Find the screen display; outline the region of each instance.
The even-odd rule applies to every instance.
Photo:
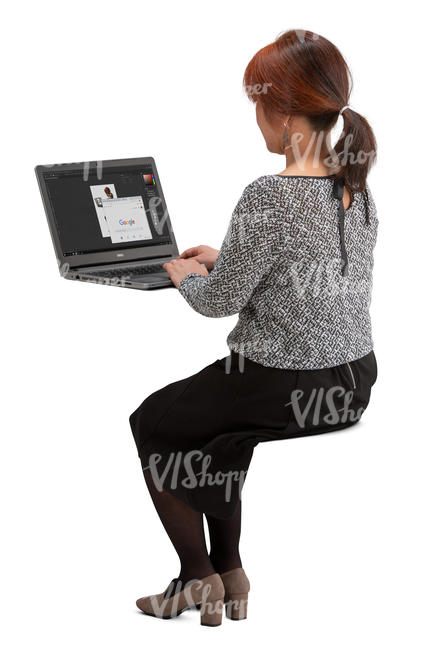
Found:
[[[167,220],[156,179],[150,166],[135,168],[110,168],[70,171],[48,171],[43,174],[59,238],[64,256],[73,256],[125,248],[169,244],[171,240]]]

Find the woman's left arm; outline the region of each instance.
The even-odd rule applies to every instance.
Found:
[[[229,226],[214,267],[210,274],[200,265],[188,273],[180,282],[178,287],[181,294],[196,311],[208,317],[223,317],[238,313],[248,302],[254,290],[273,265],[283,246],[283,219],[275,203],[274,197],[270,196],[268,189],[258,179],[249,185],[244,191],[233,213]]]

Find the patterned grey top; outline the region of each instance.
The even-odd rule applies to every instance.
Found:
[[[338,215],[338,201],[333,195],[333,177],[318,177],[267,175],[257,179],[246,187],[234,211],[214,268],[206,278],[191,272],[179,285],[179,292],[196,311],[208,317],[222,317],[239,313],[238,322],[227,338],[229,348],[262,365],[289,369],[317,369],[334,366],[360,358],[373,349],[369,311],[372,283],[373,251],[376,240],[377,222],[376,209],[369,188],[363,193],[355,193],[352,203],[345,213],[345,240],[348,258],[348,276],[342,276]]]

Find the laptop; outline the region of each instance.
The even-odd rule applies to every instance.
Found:
[[[147,290],[174,286],[161,265],[179,255],[155,162],[152,157],[130,159],[45,165],[38,165],[35,170],[61,275],[67,279],[98,283],[107,285]]]

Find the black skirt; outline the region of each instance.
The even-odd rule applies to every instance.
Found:
[[[196,510],[221,518],[230,517],[236,508],[255,447],[258,443],[324,433],[352,426],[358,422],[369,402],[371,389],[377,377],[377,367],[374,351],[359,359],[331,368],[316,370],[289,370],[266,367],[235,353],[214,362],[190,377],[172,383],[150,395],[130,417],[131,428],[143,468],[149,468],[160,489],[168,490]]]

